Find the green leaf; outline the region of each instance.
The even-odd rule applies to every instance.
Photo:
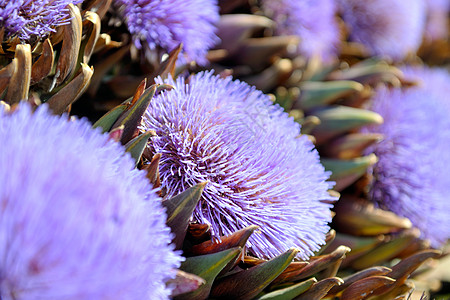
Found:
[[[300,102],[299,103],[301,108],[307,110],[323,106],[330,104],[334,102],[340,98],[345,97],[353,93],[363,91],[364,87],[362,84],[355,81],[345,80],[341,80],[337,81],[308,81],[301,83],[300,88],[301,89]]]
[[[293,285],[286,288],[285,288],[268,293],[260,297],[256,298],[258,300],[289,300],[294,299],[294,298],[308,290],[313,284],[317,282],[316,278],[312,278],[310,279]]]
[[[147,144],[148,139],[152,136],[156,136],[155,135],[154,131],[148,131],[138,136],[129,142],[125,145],[126,149],[126,151],[130,153],[132,157],[135,161],[136,166],[139,162],[143,152]]]
[[[243,300],[247,299],[251,299],[255,297],[277,277],[282,272],[286,269],[296,255],[299,250],[293,249],[288,250],[288,251],[273,259],[243,271],[219,278],[214,285],[211,292],[211,297],[219,299],[239,299]]]
[[[342,159],[351,159],[363,156],[364,151],[370,146],[375,143],[380,142],[383,138],[383,134],[373,133],[351,133],[334,140],[323,147],[319,150],[322,156],[335,158]]]
[[[101,127],[103,133],[108,132],[112,127],[122,113],[126,110],[128,106],[123,104],[122,104],[115,107],[107,113],[94,123],[93,128]]]
[[[183,271],[194,274],[204,279],[206,283],[193,292],[180,295],[174,298],[175,300],[188,299],[199,300],[208,298],[212,285],[216,277],[220,272],[229,262],[237,257],[241,253],[242,249],[240,248],[235,248],[216,253],[186,258],[179,268]]]
[[[378,114],[368,110],[343,106],[334,106],[329,108],[324,109],[314,112],[314,115],[318,117],[321,121],[321,122],[318,126],[314,128],[313,133],[317,140],[317,143],[320,144],[332,138],[344,133],[367,125],[376,124],[383,124],[383,118]]]
[[[295,299],[298,300],[319,300],[323,298],[328,292],[330,289],[337,285],[340,285],[344,283],[342,279],[338,277],[330,277],[332,278],[327,278],[320,281],[314,284],[313,285],[310,289]]]
[[[405,231],[399,235],[395,237],[390,241],[377,247],[358,258],[354,260],[351,264],[352,267],[358,270],[364,269],[374,265],[377,265],[383,262],[391,259],[408,247],[414,239],[419,237],[420,233],[418,229],[414,228]],[[389,273],[387,276],[391,277]]]
[[[374,153],[365,156],[352,159],[348,160],[334,159],[322,158],[321,162],[327,171],[331,171],[332,175],[330,176],[330,180],[336,182],[335,190],[340,191],[354,182],[366,173],[367,169],[377,163],[378,159]]]
[[[166,208],[167,216],[167,224],[172,230],[175,235],[174,242],[177,249],[181,249],[188,226],[190,218],[201,197],[203,191],[207,183],[206,181],[188,189],[172,198],[162,202]]]
[[[132,102],[131,107],[124,112],[115,123],[112,127],[118,127],[122,125],[124,126],[124,130],[121,142],[126,143],[131,139],[141,121],[142,117],[155,93],[163,89],[169,89],[173,86],[162,84],[163,85],[155,84],[146,89],[136,102]]]

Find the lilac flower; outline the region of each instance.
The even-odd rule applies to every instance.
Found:
[[[182,43],[184,52],[189,60],[194,60],[198,63],[203,65],[207,63],[206,56],[208,49],[218,42],[218,38],[215,33],[215,24],[219,19],[219,9],[216,0],[115,0],[116,5],[123,16],[127,25],[129,31],[133,36],[135,46],[140,49],[143,45],[152,50],[160,47],[168,52],[172,50]]]
[[[448,15],[450,11],[450,0],[426,0],[427,8],[426,36],[432,41],[434,40],[447,38],[448,34]]]
[[[415,53],[419,47],[421,43],[424,30],[426,13],[424,0],[413,0],[409,1],[399,0],[374,0],[370,1],[348,0],[338,0],[342,17],[350,32],[350,36],[351,40],[361,43],[367,48],[371,55],[386,56],[394,60],[401,60],[406,57],[408,53]]]
[[[128,154],[124,157],[122,146],[110,141],[107,136],[91,129],[87,121],[66,122],[67,117],[51,116],[45,107],[40,107],[33,115],[29,106],[23,105],[11,115],[0,109],[0,219],[0,299],[167,299],[169,291],[164,287],[164,281],[171,276],[171,268],[177,268],[180,258],[172,251],[170,231],[165,225],[165,215],[158,196],[150,191],[145,175],[133,168],[133,163]]]
[[[320,163],[318,154],[306,136],[300,136],[300,127],[278,105],[273,105],[268,96],[242,82],[232,81],[231,77],[223,79],[210,73],[200,73],[191,77],[187,85],[180,77],[175,83],[171,78],[165,82],[175,86],[174,90],[164,92],[153,99],[144,117],[143,128],[155,130],[158,135],[148,144],[152,153],[161,153],[160,174],[163,188],[167,193],[166,197],[170,197],[200,182],[208,181],[200,202],[193,215],[193,220],[210,224],[214,236],[227,235],[250,225],[260,225],[261,234],[251,235],[249,248],[256,256],[268,258],[273,257],[292,247],[300,247],[301,257],[306,258],[322,244],[331,219],[330,212],[331,204],[322,203],[336,200],[326,192],[333,185],[326,181],[329,175]]]
[[[336,55],[339,42],[339,30],[335,19],[336,9],[334,0],[282,0],[278,1],[268,0],[264,0],[262,3],[265,13],[275,21],[277,25],[276,32],[280,35],[295,35],[300,36],[299,53],[309,58],[314,56],[318,56],[327,63],[337,56]]]
[[[54,28],[67,24],[69,19],[69,12],[67,8],[68,4],[77,4],[83,2],[81,0],[0,0],[0,27],[5,28],[5,33],[7,38],[17,36],[21,41],[26,42],[43,38],[56,31]]]
[[[450,190],[450,172],[448,168],[450,161],[450,120],[448,116],[450,109],[448,101],[450,74],[443,70],[433,69],[404,67],[403,70],[409,79],[422,79],[422,84],[416,87],[405,90],[397,89],[390,90],[386,89],[379,90],[373,100],[373,105],[372,109],[383,116],[385,122],[381,125],[368,128],[367,131],[385,134],[385,139],[371,150],[379,157],[379,161],[373,169],[374,180],[371,190],[372,199],[381,206],[410,219],[413,224],[421,230],[423,237],[429,239],[433,247],[438,247],[450,237],[450,204],[448,197]]]

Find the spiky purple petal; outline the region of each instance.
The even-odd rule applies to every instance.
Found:
[[[394,60],[402,60],[410,53],[415,53],[421,44],[425,23],[426,13],[424,0],[413,0],[409,1],[399,0],[373,0],[369,1],[349,0],[338,0],[340,12],[344,21],[349,28],[351,40],[361,43],[368,49],[371,55],[386,56]]]
[[[56,27],[67,24],[69,19],[69,12],[67,6],[70,4],[77,4],[83,2],[80,0],[0,0],[0,27],[4,27],[5,31],[6,37],[13,37],[17,36],[21,41],[26,42],[32,40],[36,40],[43,38],[56,31]]]
[[[385,139],[370,150],[379,157],[379,161],[373,169],[374,180],[371,192],[373,199],[381,206],[410,219],[413,224],[421,230],[423,237],[429,239],[434,247],[438,247],[450,237],[450,202],[448,198],[450,191],[450,172],[448,167],[450,163],[450,121],[449,117],[450,105],[448,101],[450,74],[443,69],[435,69],[402,67],[407,78],[421,81],[419,86],[404,90],[398,89],[385,89],[379,90],[373,100],[372,109],[384,117],[384,124],[368,128],[367,131],[385,134]]]
[[[161,199],[150,189],[144,174],[134,169],[133,161],[128,154],[124,156],[122,146],[109,140],[108,136],[91,129],[90,124],[82,120],[67,122],[67,116],[59,117],[50,115],[46,108],[41,107],[33,114],[28,106],[23,105],[10,116],[0,108],[0,239],[0,298],[5,299],[167,299],[169,293],[164,284],[165,280],[172,276],[172,268],[177,268],[180,258],[172,251],[170,231],[165,225],[165,213],[160,203]]]
[[[317,56],[326,62],[330,61],[336,57],[337,50],[339,43],[339,30],[335,19],[336,7],[334,0],[264,0],[262,3],[265,13],[273,19],[277,23],[276,32],[280,35],[296,35],[300,37],[299,53],[309,58]]]
[[[219,10],[216,0],[114,0],[127,25],[129,32],[133,35],[134,43],[137,48],[147,47],[153,49],[160,47],[168,51],[172,50],[182,43],[184,52],[187,56],[187,60],[193,60],[202,65],[207,64],[206,55],[208,50],[218,42],[218,38],[215,33],[215,25],[219,19]]]
[[[331,204],[324,204],[321,200],[336,200],[326,192],[333,185],[326,181],[329,175],[320,163],[318,154],[306,136],[300,136],[300,127],[278,105],[273,105],[268,96],[242,82],[234,81],[229,77],[224,79],[209,72],[196,74],[190,78],[188,84],[181,78],[175,81],[169,79],[164,81],[175,86],[174,90],[164,92],[153,99],[145,115],[143,128],[154,130],[159,135],[148,144],[152,153],[161,153],[160,175],[163,187],[170,197],[200,182],[208,181],[201,200],[193,215],[194,220],[210,224],[214,235],[227,235],[250,225],[259,225],[262,233],[253,234],[249,241],[251,251],[261,257],[273,257],[292,247],[301,248],[301,257],[306,258],[322,244],[331,219],[330,212]]]

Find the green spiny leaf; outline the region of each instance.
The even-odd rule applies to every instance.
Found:
[[[193,292],[180,295],[174,298],[177,300],[188,299],[197,300],[206,299],[209,295],[212,284],[219,273],[228,263],[241,253],[242,249],[240,248],[233,248],[221,252],[199,256],[186,258],[186,260],[181,264],[180,269],[186,272],[194,274],[204,279],[206,283]]]
[[[315,108],[327,105],[332,103],[339,99],[348,95],[356,92],[360,92],[364,89],[363,85],[355,81],[343,80],[337,81],[307,81],[300,84],[301,93],[299,105],[306,110]]]
[[[122,113],[127,109],[127,105],[122,104],[115,107],[107,113],[94,123],[93,128],[101,127],[103,133],[108,132],[112,127]]]
[[[325,158],[321,159],[321,163],[324,165],[325,169],[332,172],[330,179],[331,180],[336,182],[335,190],[340,191],[354,182],[366,173],[367,169],[375,164],[379,160],[373,153],[366,156],[352,159],[348,160],[332,159]]]
[[[167,212],[167,224],[172,230],[175,235],[174,242],[177,249],[181,249],[186,233],[190,218],[201,197],[203,191],[207,183],[206,181],[195,186],[190,188],[170,199],[166,200],[162,202],[165,207]]]
[[[132,157],[135,161],[136,165],[139,163],[140,159],[145,148],[147,144],[148,139],[152,136],[156,136],[155,135],[154,131],[148,131],[136,137],[130,141],[125,145],[126,149],[126,151],[130,153]]]
[[[314,112],[314,115],[318,117],[322,122],[314,129],[313,134],[316,137],[318,144],[322,143],[332,138],[349,131],[354,130],[367,125],[376,124],[382,124],[383,118],[378,114],[368,110],[343,106],[335,106],[324,109]]]
[[[288,251],[273,259],[246,270],[217,279],[211,291],[211,297],[219,299],[251,299],[255,297],[277,277],[282,272],[286,269],[299,250],[293,249],[288,250]]]
[[[314,277],[303,282],[298,283],[288,287],[271,292],[261,296],[255,299],[259,300],[289,300],[293,299],[308,290],[313,284],[317,282],[317,281]]]

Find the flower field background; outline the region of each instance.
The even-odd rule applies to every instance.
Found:
[[[0,299],[342,299],[450,299],[449,245],[450,227],[450,0],[383,1],[323,0],[0,0],[0,255]]]

